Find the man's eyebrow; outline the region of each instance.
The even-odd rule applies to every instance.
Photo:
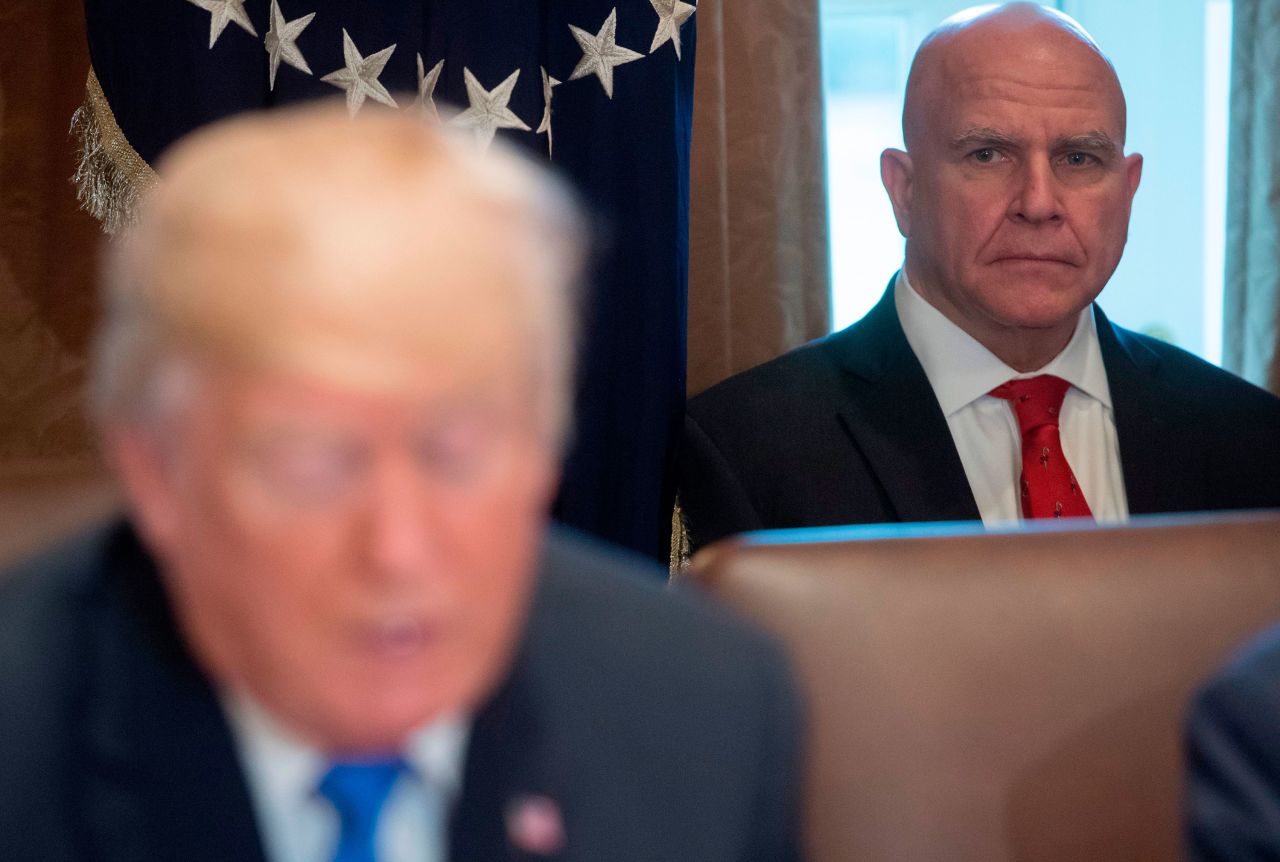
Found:
[[[1104,131],[1096,130],[1084,134],[1069,136],[1058,141],[1056,149],[1061,150],[1078,150],[1116,152],[1119,148],[1112,138]]]
[[[987,127],[974,127],[966,130],[952,139],[949,146],[954,150],[967,150],[988,147],[1011,149],[1021,147],[1020,142],[1009,134]],[[1055,143],[1054,150],[1081,150],[1097,152],[1116,152],[1119,148],[1115,142],[1105,131],[1096,130],[1058,139]]]
[[[988,127],[976,127],[965,130],[950,141],[950,147],[954,150],[965,150],[974,148],[991,147],[1014,148],[1018,146],[1018,142],[1010,135]]]

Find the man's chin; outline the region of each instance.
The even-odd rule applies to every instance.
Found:
[[[1003,326],[1031,331],[1056,331],[1068,325],[1074,326],[1082,310],[1089,306],[1096,296],[1096,292],[1081,289],[1078,285],[1064,284],[1049,280],[1035,282],[1025,282],[1002,285],[995,293],[987,309],[988,316]]]
[[[318,748],[335,755],[374,756],[398,753],[402,751],[408,738],[448,712],[443,704],[425,701],[380,703],[375,700],[344,704],[324,721],[316,724],[309,735]]]

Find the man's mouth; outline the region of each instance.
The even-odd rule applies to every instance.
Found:
[[[363,650],[380,659],[401,660],[415,656],[427,647],[433,639],[431,627],[422,619],[405,615],[395,615],[361,625],[358,631],[357,639]]]
[[[994,259],[993,263],[1018,263],[1041,264],[1053,264],[1065,266],[1073,266],[1077,265],[1071,260],[1062,256],[1031,253],[1012,253],[1010,254],[1003,254]]]

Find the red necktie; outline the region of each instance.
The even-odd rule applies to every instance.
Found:
[[[1011,380],[992,390],[990,394],[1012,403],[1020,427],[1022,451],[1021,504],[1025,519],[1093,516],[1063,452],[1059,428],[1059,416],[1066,392],[1071,384],[1051,374],[1031,378]]]

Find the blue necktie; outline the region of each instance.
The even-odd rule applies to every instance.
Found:
[[[333,862],[376,862],[376,838],[378,818],[392,788],[405,766],[403,760],[397,758],[383,761],[335,762],[323,778],[318,787],[318,792],[332,803],[340,818],[340,832],[337,848],[333,856]]]

